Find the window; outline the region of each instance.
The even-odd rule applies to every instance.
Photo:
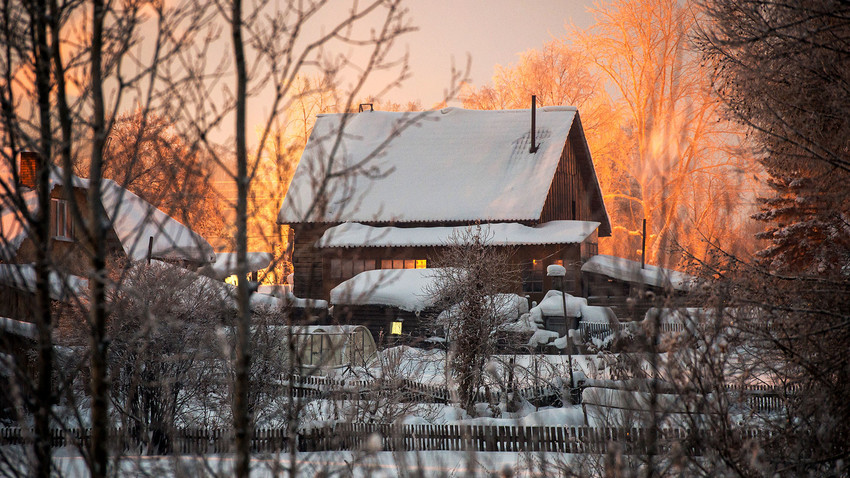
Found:
[[[581,252],[582,260],[585,261],[590,258],[598,254],[598,244],[599,243],[595,242],[586,241],[581,244]]]
[[[401,335],[402,333],[402,324],[404,324],[400,321],[393,321],[391,327],[391,335]]]
[[[386,259],[378,261],[373,259],[367,260],[356,260],[332,259],[330,265],[330,271],[332,279],[341,279],[346,280],[362,272],[377,269],[423,269],[427,268],[427,260],[423,259]]]
[[[342,262],[342,277],[347,278],[353,277],[354,273],[353,274],[354,266],[354,262],[358,262],[362,263],[362,261],[355,261],[347,260]]]
[[[55,238],[67,240],[73,240],[73,220],[70,213],[70,206],[67,200],[63,199],[51,198],[50,208],[51,236]]]
[[[330,262],[330,272],[331,278],[337,279],[342,278],[342,261],[339,259],[332,259]]]
[[[543,292],[543,260],[534,260],[522,264],[522,273],[523,293],[532,293]]]

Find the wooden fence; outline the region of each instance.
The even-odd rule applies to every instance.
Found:
[[[646,454],[649,450],[649,429],[641,428],[603,427],[455,425],[406,425],[340,423],[301,431],[296,436],[297,449],[302,452],[337,450],[360,450],[378,445],[385,451],[468,450],[482,452],[549,452],[572,453],[605,453],[613,443],[625,454]],[[170,446],[159,454],[206,454],[231,452],[233,440],[231,430],[209,429],[182,429],[172,434]],[[663,452],[675,443],[691,455],[700,455],[698,435],[690,430],[679,428],[663,428],[659,430],[656,451]],[[253,453],[272,453],[288,450],[289,442],[285,428],[255,430],[251,445]],[[86,445],[90,435],[90,429],[52,430],[52,447],[77,447]],[[32,430],[17,428],[0,428],[0,445],[23,445],[31,442]],[[112,429],[114,451],[129,453],[152,453],[140,444],[130,439],[119,429]],[[767,434],[763,429],[743,429],[745,437],[754,438]]]
[[[308,376],[295,378],[293,389],[295,396],[309,398],[319,398],[372,399],[392,394],[401,401],[411,402],[449,403],[452,401],[452,392],[444,386],[427,385],[408,380],[382,381],[336,379],[327,377]],[[787,395],[801,392],[801,387],[787,387],[783,388],[766,385],[751,384],[743,386],[726,385],[727,393],[738,394],[746,405],[753,410],[759,412],[781,411],[786,408]],[[514,393],[533,404],[540,406],[560,406],[567,391],[551,385],[517,388]],[[495,403],[506,401],[502,390],[494,389],[489,391],[481,390],[476,393],[475,401],[484,403],[491,402]]]
[[[294,396],[306,398],[324,398],[367,399],[392,395],[405,402],[452,403],[452,391],[443,386],[428,385],[408,380],[352,380],[315,376],[306,377],[296,377],[293,383]],[[518,388],[513,392],[531,403],[540,406],[559,405],[563,392],[560,388],[548,385]],[[503,401],[503,390],[493,389],[488,391],[484,389],[476,392],[475,401],[486,403]]]
[[[614,333],[614,329],[607,323],[579,321],[579,329],[582,337],[592,337],[601,339],[609,335]],[[660,331],[665,334],[672,333],[684,333],[687,329],[686,325],[682,322],[665,320],[660,323]],[[630,327],[637,327],[638,329],[642,326],[640,322],[620,322],[616,327],[617,332],[621,332]]]

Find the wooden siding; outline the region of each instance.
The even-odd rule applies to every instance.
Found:
[[[35,294],[4,284],[0,286],[0,316],[27,322],[34,322],[36,318],[35,315],[36,302]]]
[[[610,228],[601,193],[597,191],[595,174],[586,144],[579,128],[573,128],[565,145],[539,219],[540,223],[556,220],[577,220],[596,221],[601,223],[598,234],[603,237],[610,236]]]
[[[424,311],[417,315],[412,312],[402,310],[396,307],[377,305],[339,305],[335,307],[334,316],[327,321],[334,325],[362,325],[369,329],[373,336],[376,343],[380,348],[400,342],[410,341],[415,338],[420,339],[434,334],[427,325],[434,315],[434,311]],[[402,321],[402,336],[391,335],[391,326],[394,321]]]
[[[556,220],[589,220],[589,213],[587,205],[588,194],[586,184],[581,175],[576,159],[576,152],[570,140],[565,145],[540,217],[540,223]]]
[[[374,259],[379,265],[381,260],[406,259],[427,259],[429,268],[434,267],[436,259],[445,251],[446,247],[397,247],[393,248],[371,247],[361,248],[331,248],[321,249],[321,258],[318,262],[321,268],[321,273],[316,269],[314,275],[305,274],[305,280],[309,281],[322,292],[322,296],[309,298],[329,299],[330,291],[346,279],[331,278],[330,263],[332,259],[349,259],[353,260]],[[520,272],[523,264],[536,260],[542,261],[544,274],[542,293],[528,293],[531,299],[539,302],[552,286],[550,279],[545,276],[545,267],[560,260],[569,271],[567,292],[574,294],[580,293],[581,244],[566,244],[564,245],[541,245],[509,247],[512,258],[514,282],[514,290],[504,291],[523,295]],[[310,267],[307,261],[299,262],[293,257],[294,268],[298,271],[298,262],[306,267]],[[300,290],[298,286],[299,276],[296,274],[296,296]],[[321,285],[316,286],[316,281],[321,281]],[[296,252],[299,250],[296,238]]]
[[[296,297],[315,299],[326,299],[327,295],[323,287],[323,262],[321,249],[316,248],[314,244],[331,225],[316,225],[301,224],[290,226],[294,236],[292,259],[294,274],[294,293]]]

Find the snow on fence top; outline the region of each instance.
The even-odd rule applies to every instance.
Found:
[[[409,228],[387,227],[374,227],[356,223],[344,223],[327,230],[315,244],[318,248],[343,247],[374,247],[439,246],[452,244],[452,237],[458,237],[470,226],[444,227],[419,227]],[[516,223],[494,223],[482,225],[482,233],[488,244],[501,246],[581,243],[599,227],[600,223],[588,221],[560,220],[544,223],[535,227],[531,227]]]
[[[416,112],[376,112],[319,115],[279,213],[278,223],[355,221],[359,222],[468,221],[539,220],[557,166],[577,113],[574,107],[548,107],[538,109],[536,139],[540,146],[536,153],[530,153],[530,110],[478,111],[450,107],[438,111]],[[597,180],[590,186],[599,191]]]
[[[366,271],[361,273],[333,288],[330,293],[331,304],[370,305],[385,305],[397,307],[403,310],[414,312],[418,312],[434,305],[434,301],[426,291],[431,289],[435,281],[439,280],[439,269],[385,269]]]
[[[188,260],[211,263],[215,261],[215,254],[213,249],[202,237],[141,198],[108,179],[103,179],[101,186],[101,199],[110,224],[118,237],[125,253],[132,260],[144,260],[147,255],[149,238],[153,236],[152,257],[163,259]],[[0,246],[0,258],[11,260],[29,233],[20,211],[4,208],[0,225],[4,240]],[[28,210],[34,213],[38,208],[36,191],[31,191],[23,194],[24,201]],[[64,179],[60,168],[55,168],[50,175],[50,189],[64,184]],[[72,175],[72,188],[89,189],[89,181]]]
[[[627,259],[605,255],[596,255],[591,258],[583,265],[581,271],[600,274],[622,281],[640,283],[656,287],[664,287],[668,281],[675,290],[687,290],[695,279],[693,276],[679,271],[648,265],[642,270],[639,262],[633,261]]]

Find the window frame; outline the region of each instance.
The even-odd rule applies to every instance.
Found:
[[[50,198],[50,238],[67,242],[75,242],[74,229],[74,222],[70,212],[70,204],[67,199],[59,198]]]

